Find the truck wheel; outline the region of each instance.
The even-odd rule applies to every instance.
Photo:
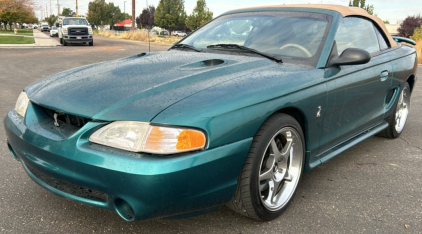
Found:
[[[63,42],[63,46],[67,46],[67,43],[64,39]]]
[[[60,38],[60,44],[63,44],[63,40],[64,39]]]
[[[89,41],[89,46],[93,46],[93,41],[91,41],[90,43]]]

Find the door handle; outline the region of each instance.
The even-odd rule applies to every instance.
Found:
[[[381,72],[380,76],[381,82],[382,82],[388,79],[389,73],[388,71],[385,71]]]

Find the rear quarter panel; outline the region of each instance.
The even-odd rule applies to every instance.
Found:
[[[393,77],[391,87],[392,89],[396,88],[400,88],[409,78],[414,77],[414,81],[416,81],[416,71],[418,66],[417,63],[417,57],[415,48],[406,45],[398,44],[397,48],[389,52],[392,61],[391,61],[393,72]],[[394,110],[391,108],[386,111],[385,116],[390,116]],[[411,91],[414,84],[415,83],[411,84]]]

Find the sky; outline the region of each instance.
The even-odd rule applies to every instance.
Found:
[[[270,5],[295,4],[335,4],[348,6],[350,0],[327,0],[323,1],[309,0],[281,0],[279,1],[271,0],[209,0],[206,2],[209,9],[213,12],[215,17],[227,11],[240,8]],[[374,12],[383,20],[388,20],[391,24],[395,24],[399,20],[403,20],[408,16],[422,14],[422,0],[416,0],[399,1],[395,0],[366,0],[366,3],[374,5]],[[137,16],[141,14],[143,8],[146,8],[147,4],[157,7],[159,0],[135,0],[135,15]],[[113,2],[115,6],[119,6],[122,12],[125,11],[131,14],[132,8],[132,0],[104,0],[107,2]],[[40,9],[42,6],[44,13],[47,5],[47,10],[50,14],[50,0],[34,0],[38,7],[36,11],[37,16],[40,17],[41,13]],[[88,11],[88,5],[91,0],[78,0],[78,13],[85,15]],[[58,0],[60,5],[61,10],[65,7],[70,8],[75,11],[76,0]],[[193,9],[196,5],[196,0],[185,0],[185,8],[187,15],[191,14]],[[51,9],[53,14],[57,15],[57,0],[51,0]]]

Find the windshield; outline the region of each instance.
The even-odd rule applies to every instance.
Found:
[[[64,19],[63,21],[63,25],[88,25],[87,21],[85,19],[75,18],[72,18],[68,19]]]
[[[303,12],[255,12],[253,13],[243,13],[228,15],[220,17],[201,28],[180,43],[186,44],[198,48],[205,49],[211,45],[224,44],[234,44],[247,47],[262,52],[279,56],[284,59],[303,60],[315,60],[319,58],[319,54],[325,41],[331,20],[331,16],[323,14]]]
[[[54,25],[52,28],[52,30],[56,30],[57,29]]]

